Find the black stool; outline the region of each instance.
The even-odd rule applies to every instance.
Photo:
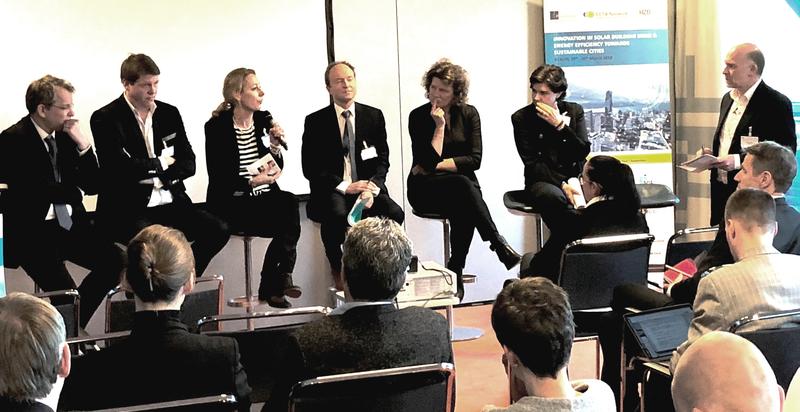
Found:
[[[452,305],[446,305],[446,316],[450,330],[451,341],[456,342],[472,340],[479,338],[484,334],[483,330],[479,328],[465,327],[454,326],[454,317]],[[412,209],[412,213],[416,216],[425,219],[430,219],[439,220],[443,226],[443,259],[445,268],[450,258],[450,228],[449,221],[445,216],[435,213],[427,212],[423,212]],[[462,278],[463,284],[476,282],[476,276],[469,274],[463,274]]]
[[[529,196],[525,190],[514,190],[505,192],[503,198],[504,206],[513,214],[523,216],[532,216],[537,219],[536,228],[536,237],[537,251],[542,249],[544,242],[544,230],[543,232],[544,222],[538,210],[527,202]]]

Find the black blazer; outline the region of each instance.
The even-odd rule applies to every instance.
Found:
[[[449,110],[450,122],[446,127],[441,156],[437,153],[431,143],[436,125],[430,114],[431,108],[431,103],[427,103],[411,111],[409,118],[409,131],[412,143],[412,167],[418,165],[430,173],[434,173],[437,164],[447,158],[452,158],[460,174],[464,175],[477,182],[475,171],[480,168],[482,156],[482,141],[480,117],[478,111],[474,106],[466,104],[460,106],[452,105]]]
[[[545,276],[556,279],[560,269],[560,262],[562,253],[567,244],[575,240],[591,237],[637,233],[649,233],[649,228],[644,216],[638,209],[634,214],[626,213],[616,200],[611,199],[595,203],[583,209],[566,209],[558,219],[559,224],[557,230],[552,231],[551,236],[541,250],[534,256],[529,269],[522,275]]]
[[[693,277],[684,281],[675,284],[670,291],[671,297],[675,302],[693,304],[696,295],[699,282],[703,274],[710,269],[722,265],[735,263],[727,241],[724,222],[719,225],[719,229],[712,245],[704,257],[697,265],[698,269]],[[778,226],[778,232],[773,241],[773,246],[782,253],[800,255],[800,213],[791,206],[784,197],[775,198],[776,212],[776,219]]]
[[[59,403],[59,409],[99,409],[230,393],[237,397],[240,411],[249,411],[250,404],[249,397],[251,390],[247,383],[246,375],[239,361],[238,343],[232,338],[207,336],[190,333],[180,320],[178,311],[136,312],[131,335],[126,340],[98,352],[89,353],[73,361],[71,373],[66,379]]]
[[[46,216],[51,203],[72,205],[74,224],[86,218],[80,189],[87,194],[97,194],[99,176],[97,159],[92,148],[79,157],[76,145],[66,133],[59,131],[55,133],[57,152],[57,160],[62,182],[56,183],[48,152],[30,117],[25,115],[19,122],[0,133],[0,181],[7,184],[8,188],[3,194],[3,205],[6,266],[15,267],[19,260],[29,257],[35,257],[37,239],[44,235]],[[30,252],[35,256],[27,256]]]
[[[355,307],[340,315],[331,315],[303,326],[293,334],[289,342],[282,373],[263,411],[286,411],[289,391],[293,384],[301,380],[326,375],[433,363],[452,362],[453,358],[447,323],[443,316],[427,308],[411,307],[399,310],[389,304]]]
[[[583,108],[579,104],[560,100],[557,104],[559,113],[566,113],[570,118],[569,124],[559,131],[537,115],[535,102],[514,113],[511,118],[516,146],[519,154],[525,167],[524,172],[526,187],[536,182],[547,182],[558,186],[569,178],[578,176],[582,171],[583,165],[590,150],[590,146],[585,125]]]
[[[789,148],[796,153],[796,133],[791,103],[788,98],[762,81],[760,85],[756,88],[735,130],[728,154],[742,153],[741,136],[748,134],[750,126],[752,128],[752,135],[758,136],[759,141],[774,141]],[[715,156],[719,155],[721,137],[724,124],[733,102],[733,100],[728,92],[722,96],[718,125],[714,135],[713,146],[713,152]],[[721,193],[731,193],[735,190],[738,183],[733,179],[738,171],[728,172],[727,191]],[[722,185],[717,179],[718,169],[711,169],[711,185]],[[712,199],[712,203],[723,209],[726,199]]]
[[[334,191],[337,185],[341,183],[344,171],[344,149],[342,145],[342,139],[334,106],[330,105],[307,116],[305,120],[302,142],[302,167],[304,175],[309,181],[312,199],[316,196],[325,196]],[[355,127],[357,155],[356,165],[359,179],[371,181],[381,188],[381,193],[388,193],[385,184],[386,177],[389,167],[389,151],[384,117],[380,109],[355,102]],[[361,159],[361,152],[366,146],[375,147],[378,156],[367,160]]]
[[[220,212],[227,216],[230,212],[230,201],[235,197],[248,195],[251,190],[249,182],[240,175],[239,151],[233,124],[232,110],[227,110],[212,118],[205,125],[205,134],[206,162],[209,179],[207,191],[207,202],[210,208]],[[268,119],[271,114],[267,111],[259,111],[254,113],[253,119],[259,158],[269,153],[269,141],[268,130],[271,126]],[[283,155],[273,156],[278,166],[283,170],[284,164]],[[270,186],[274,190],[280,189],[277,182]]]
[[[158,157],[166,146],[174,146],[175,163],[166,169],[162,169],[159,159],[149,158],[144,138],[133,113],[122,95],[118,98],[91,115],[91,127],[94,137],[104,181],[97,204],[98,213],[103,217],[111,219],[127,219],[139,215],[147,207],[154,185],[138,183],[142,180],[158,177],[171,192],[174,203],[191,203],[182,180],[195,175],[195,155],[187,138],[181,115],[176,107],[160,101],[156,101],[157,108],[153,114],[154,154]]]

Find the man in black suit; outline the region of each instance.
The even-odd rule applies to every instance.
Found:
[[[332,98],[332,104],[307,116],[305,120],[302,148],[302,161],[303,173],[310,183],[311,197],[309,212],[313,219],[321,221],[321,234],[336,286],[341,290],[341,246],[347,226],[346,216],[356,201],[362,199],[366,202],[364,214],[368,216],[386,216],[402,224],[405,212],[389,197],[385,182],[389,166],[389,152],[384,117],[379,109],[355,102],[356,82],[354,67],[349,62],[340,61],[329,64],[325,72],[326,87]]]
[[[763,54],[755,44],[745,43],[733,47],[726,56],[723,73],[727,84],[732,90],[722,97],[718,126],[714,136],[712,154],[720,159],[711,172],[711,225],[719,224],[722,218],[726,201],[737,187],[735,176],[740,168],[743,150],[760,141],[774,141],[796,151],[796,135],[791,102],[786,96],[766,85],[761,78],[765,61]]]
[[[111,243],[101,240],[87,216],[82,202],[84,194],[97,194],[99,174],[97,160],[89,139],[82,134],[78,120],[74,118],[73,96],[74,88],[68,81],[48,75],[31,83],[26,91],[26,104],[29,114],[0,134],[0,181],[9,185],[3,196],[6,266],[20,266],[45,291],[52,291],[77,288],[63,261],[69,260],[91,271],[78,288],[81,297],[80,324],[84,328],[107,292],[118,284],[123,264],[121,250]]]
[[[447,322],[442,316],[427,308],[415,307],[396,309],[393,300],[405,282],[405,274],[412,257],[411,243],[400,225],[386,218],[368,218],[355,224],[349,231],[343,245],[342,271],[346,304],[337,308],[326,317],[303,326],[290,338],[284,365],[277,369],[282,373],[264,410],[269,411],[287,410],[287,399],[291,386],[301,380],[325,375],[453,361]]]
[[[180,229],[191,241],[198,277],[203,274],[210,261],[226,244],[229,236],[226,224],[211,214],[194,206],[187,194],[183,181],[195,174],[195,155],[187,138],[181,116],[176,107],[156,100],[160,70],[151,58],[143,54],[132,54],[122,62],[121,80],[125,90],[121,96],[94,113],[91,118],[91,128],[95,138],[104,179],[97,205],[101,226],[115,241],[126,243],[143,228],[156,223]]]

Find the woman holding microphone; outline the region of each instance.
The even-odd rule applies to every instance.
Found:
[[[480,167],[482,148],[480,118],[476,107],[466,104],[469,84],[466,70],[443,58],[432,65],[423,77],[422,84],[429,102],[413,110],[409,117],[409,130],[412,141],[413,165],[408,178],[408,196],[410,204],[418,211],[437,213],[447,217],[451,225],[451,257],[446,267],[456,273],[459,297],[463,297],[463,270],[475,228],[484,241],[489,241],[490,245],[506,268],[510,269],[519,263],[520,257],[498,232],[485,202],[475,172]]]

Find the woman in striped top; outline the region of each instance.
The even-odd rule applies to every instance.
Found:
[[[277,182],[284,164],[280,143],[283,136],[283,129],[273,121],[269,112],[260,110],[264,94],[254,71],[250,69],[238,68],[229,73],[224,80],[223,90],[224,102],[212,113],[212,117],[205,125],[207,167],[209,178],[207,201],[210,209],[219,216],[227,220],[233,232],[272,238],[265,254],[259,289],[259,299],[274,307],[285,308],[292,307],[285,297],[297,298],[302,294],[301,289],[293,283],[291,275],[294,269],[296,258],[296,247],[300,234],[298,202],[294,194],[281,190]]]

